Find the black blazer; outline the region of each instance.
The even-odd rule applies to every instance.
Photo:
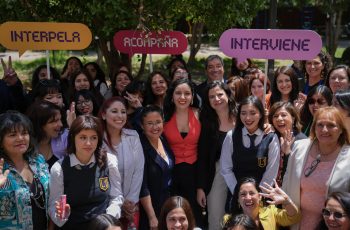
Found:
[[[218,132],[213,132],[206,129],[202,127],[200,136],[198,144],[198,151],[197,170],[196,175],[197,173],[197,188],[202,188],[207,196],[211,189],[215,175],[216,153],[219,148],[221,148],[222,143],[219,143],[219,136]]]
[[[140,193],[140,199],[149,195],[150,194],[153,208],[158,219],[160,212],[161,208],[166,199],[170,197],[170,189],[171,185],[172,171],[174,167],[175,161],[174,155],[167,142],[164,137],[161,137],[161,141],[168,156],[169,161],[169,165],[158,155],[157,151],[153,148],[148,140],[143,133],[142,135],[141,133],[140,138],[144,153],[145,160],[144,173],[142,185]],[[140,229],[147,229],[149,228],[148,219],[146,213],[141,204],[140,209]],[[146,227],[147,228],[142,228],[142,226]]]

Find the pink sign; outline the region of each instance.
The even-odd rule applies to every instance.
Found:
[[[164,31],[158,32],[154,31],[147,33],[140,31],[125,30],[121,30],[114,35],[113,41],[115,48],[121,52],[126,53],[133,55],[134,53],[155,54],[180,54],[184,52],[187,48],[187,39],[185,35],[181,32],[177,31]]]
[[[228,56],[237,58],[238,62],[242,62],[247,58],[276,59],[305,60],[312,59],[320,52],[322,46],[322,41],[320,35],[313,31],[307,30],[292,30],[248,29],[229,29],[222,34],[219,41],[219,45],[223,53]]]

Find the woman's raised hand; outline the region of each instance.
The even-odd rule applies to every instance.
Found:
[[[267,201],[267,203],[275,205],[282,204],[286,204],[286,202],[290,203],[290,199],[288,195],[279,187],[275,179],[274,181],[274,187],[273,187],[266,183],[264,183],[264,186],[259,186],[260,188],[263,192],[260,193],[260,195],[266,198],[271,199]]]
[[[295,139],[294,135],[293,137],[293,132],[290,130],[285,130],[285,132],[281,134],[280,141],[281,149],[282,153],[286,155],[290,154],[291,150],[291,146],[293,143]]]
[[[0,160],[0,187],[1,187],[6,183],[9,172],[8,168],[4,173],[3,171],[4,164],[4,160],[2,157]]]
[[[13,69],[12,65],[12,61],[11,56],[9,56],[8,61],[8,65],[6,65],[6,64],[2,58],[1,57],[1,61],[4,73],[3,79],[6,83],[8,86],[12,86],[16,84],[18,80],[16,71]]]

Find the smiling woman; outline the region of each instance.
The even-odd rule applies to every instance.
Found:
[[[335,191],[349,192],[350,184],[350,142],[348,130],[346,129],[344,119],[339,110],[333,107],[326,107],[318,110],[315,114],[310,133],[310,139],[299,140],[295,143],[290,156],[285,176],[283,182],[283,188],[291,197],[301,211],[302,217],[300,224],[293,225],[292,230],[297,229],[306,229],[315,228],[321,220],[321,214],[325,198],[329,194]]]
[[[270,185],[273,183],[273,179],[276,179],[279,166],[279,156],[280,148],[277,135],[273,133],[265,134],[263,130],[265,115],[262,103],[257,97],[251,96],[242,101],[238,108],[238,114],[236,122],[236,127],[232,130],[228,132],[222,146],[220,161],[221,173],[225,180],[230,192],[229,197],[233,196],[233,198],[227,200],[230,211],[235,214],[237,213],[238,209],[236,201],[238,197],[238,192],[237,181],[238,181],[245,177],[254,177],[258,183],[262,184],[265,182]],[[243,165],[246,167],[241,167]]]
[[[0,203],[1,215],[0,228],[5,229],[47,229],[48,225],[47,216],[46,212],[47,208],[49,173],[43,157],[36,152],[34,145],[32,125],[29,119],[22,114],[13,111],[9,111],[0,115]]]

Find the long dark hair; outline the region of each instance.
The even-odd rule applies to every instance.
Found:
[[[259,112],[261,117],[260,117],[258,125],[258,128],[262,130],[264,129],[265,114],[263,105],[261,101],[255,96],[250,96],[242,100],[238,107],[237,117],[236,122],[236,128],[243,128],[244,126],[244,125],[240,117],[242,106],[247,105],[252,105],[256,108],[257,108]]]
[[[31,82],[32,89],[36,87],[36,86],[40,80],[39,78],[39,74],[42,69],[47,69],[47,65],[44,64],[39,66],[34,70],[32,77]],[[49,79],[51,79],[59,80],[60,78],[60,76],[56,68],[50,66],[50,74],[51,76],[52,74],[52,78],[49,75]]]
[[[121,70],[117,71],[119,72],[116,72],[111,80],[111,87],[113,96],[121,96],[121,93],[123,92],[118,92],[116,88],[116,86],[117,76],[122,73],[126,75],[129,79],[131,83],[134,80],[133,77],[130,72],[125,71]]]
[[[348,90],[341,90],[336,92],[335,94],[335,98],[342,109],[343,108],[345,110],[349,111],[348,112],[347,116],[350,116],[350,89],[346,89]]]
[[[155,71],[151,73],[147,79],[145,89],[146,94],[145,95],[145,105],[153,104],[156,102],[157,98],[157,96],[153,93],[152,86],[152,82],[153,78],[157,75],[159,75],[163,78],[166,83],[169,89],[169,81],[168,79],[163,72],[159,71]]]
[[[62,73],[61,74],[65,73],[66,69],[68,68],[68,64],[70,60],[74,59],[79,63],[80,69],[83,69],[83,65],[81,61],[78,57],[72,56],[73,57],[69,57],[66,61],[64,66],[62,70]]]
[[[84,65],[84,69],[88,70],[87,69],[87,66],[91,65],[95,68],[96,72],[96,79],[100,80],[102,82],[106,83],[105,76],[105,74],[99,65],[95,62],[89,62]]]
[[[197,98],[196,95],[194,85],[189,79],[181,78],[182,79],[178,79],[171,84],[166,94],[166,96],[164,100],[164,110],[165,122],[169,121],[174,113],[175,111],[175,104],[173,101],[173,96],[174,92],[177,87],[178,86],[182,84],[186,84],[190,87],[192,95],[193,101],[192,105],[190,106],[193,107],[198,108],[199,103]]]
[[[34,130],[34,138],[35,136],[37,142],[39,143],[47,137],[47,135],[44,130],[43,128],[46,124],[54,119],[56,115],[61,113],[61,112],[60,108],[56,105],[50,102],[44,101],[38,101],[30,106],[27,112],[27,115],[32,122]]]
[[[332,100],[333,96],[331,91],[328,87],[321,85],[311,89],[307,96],[307,98],[301,111],[300,116],[303,127],[302,129],[305,130],[307,127],[309,123],[309,122],[313,120],[313,117],[309,109],[309,107],[310,101],[315,94],[320,94],[324,97],[327,102],[327,103],[329,107],[332,103]]]
[[[325,79],[328,74],[329,70],[332,68],[333,64],[332,58],[331,57],[328,53],[327,51],[321,50],[319,54],[317,55],[320,59],[320,60],[324,66],[324,68],[322,72],[321,73],[321,79]],[[304,73],[307,80],[308,80],[309,77],[306,71],[306,60],[302,61],[302,67],[303,73]]]
[[[31,121],[24,115],[16,111],[7,111],[7,112],[0,114],[0,158],[4,158],[6,160],[4,161],[12,162],[5,151],[4,152],[3,142],[5,135],[14,130],[19,131],[23,130],[27,131],[30,137],[29,147],[24,155],[24,159],[28,161],[28,157],[34,157],[38,154],[35,150],[35,146],[33,138],[33,129]]]
[[[214,81],[210,83],[206,86],[206,87],[203,99],[203,105],[202,109],[200,113],[200,119],[201,123],[205,128],[206,132],[212,133],[216,135],[218,135],[219,132],[220,122],[218,115],[214,109],[210,106],[209,97],[208,95],[210,90],[216,87],[218,87],[223,90],[228,98],[228,114],[230,118],[234,118],[236,115],[236,104],[235,102],[231,91],[226,84],[221,81]]]
[[[76,118],[71,125],[69,132],[68,138],[67,151],[70,154],[76,154],[75,137],[78,134],[83,130],[93,130],[97,133],[98,139],[98,141],[96,149],[94,152],[95,157],[99,167],[102,169],[106,166],[107,158],[107,154],[105,150],[101,148],[103,141],[103,134],[102,125],[99,119],[93,116],[89,115],[81,115]]]
[[[76,91],[74,95],[73,100],[75,102],[76,110],[77,115],[81,115],[77,108],[78,104],[79,97],[81,96],[85,99],[87,100],[91,100],[91,101],[93,105],[93,109],[92,114],[95,116],[97,116],[99,109],[99,105],[95,96],[90,90],[82,89],[84,90]]]
[[[271,102],[271,106],[276,102],[281,101],[282,97],[281,93],[278,89],[277,84],[277,79],[280,74],[283,74],[288,76],[289,77],[292,84],[292,89],[290,93],[289,94],[289,99],[288,101],[292,103],[298,98],[299,92],[298,79],[296,75],[294,70],[290,67],[286,66],[282,66],[278,68],[277,68],[275,72],[273,81],[272,86]]]

